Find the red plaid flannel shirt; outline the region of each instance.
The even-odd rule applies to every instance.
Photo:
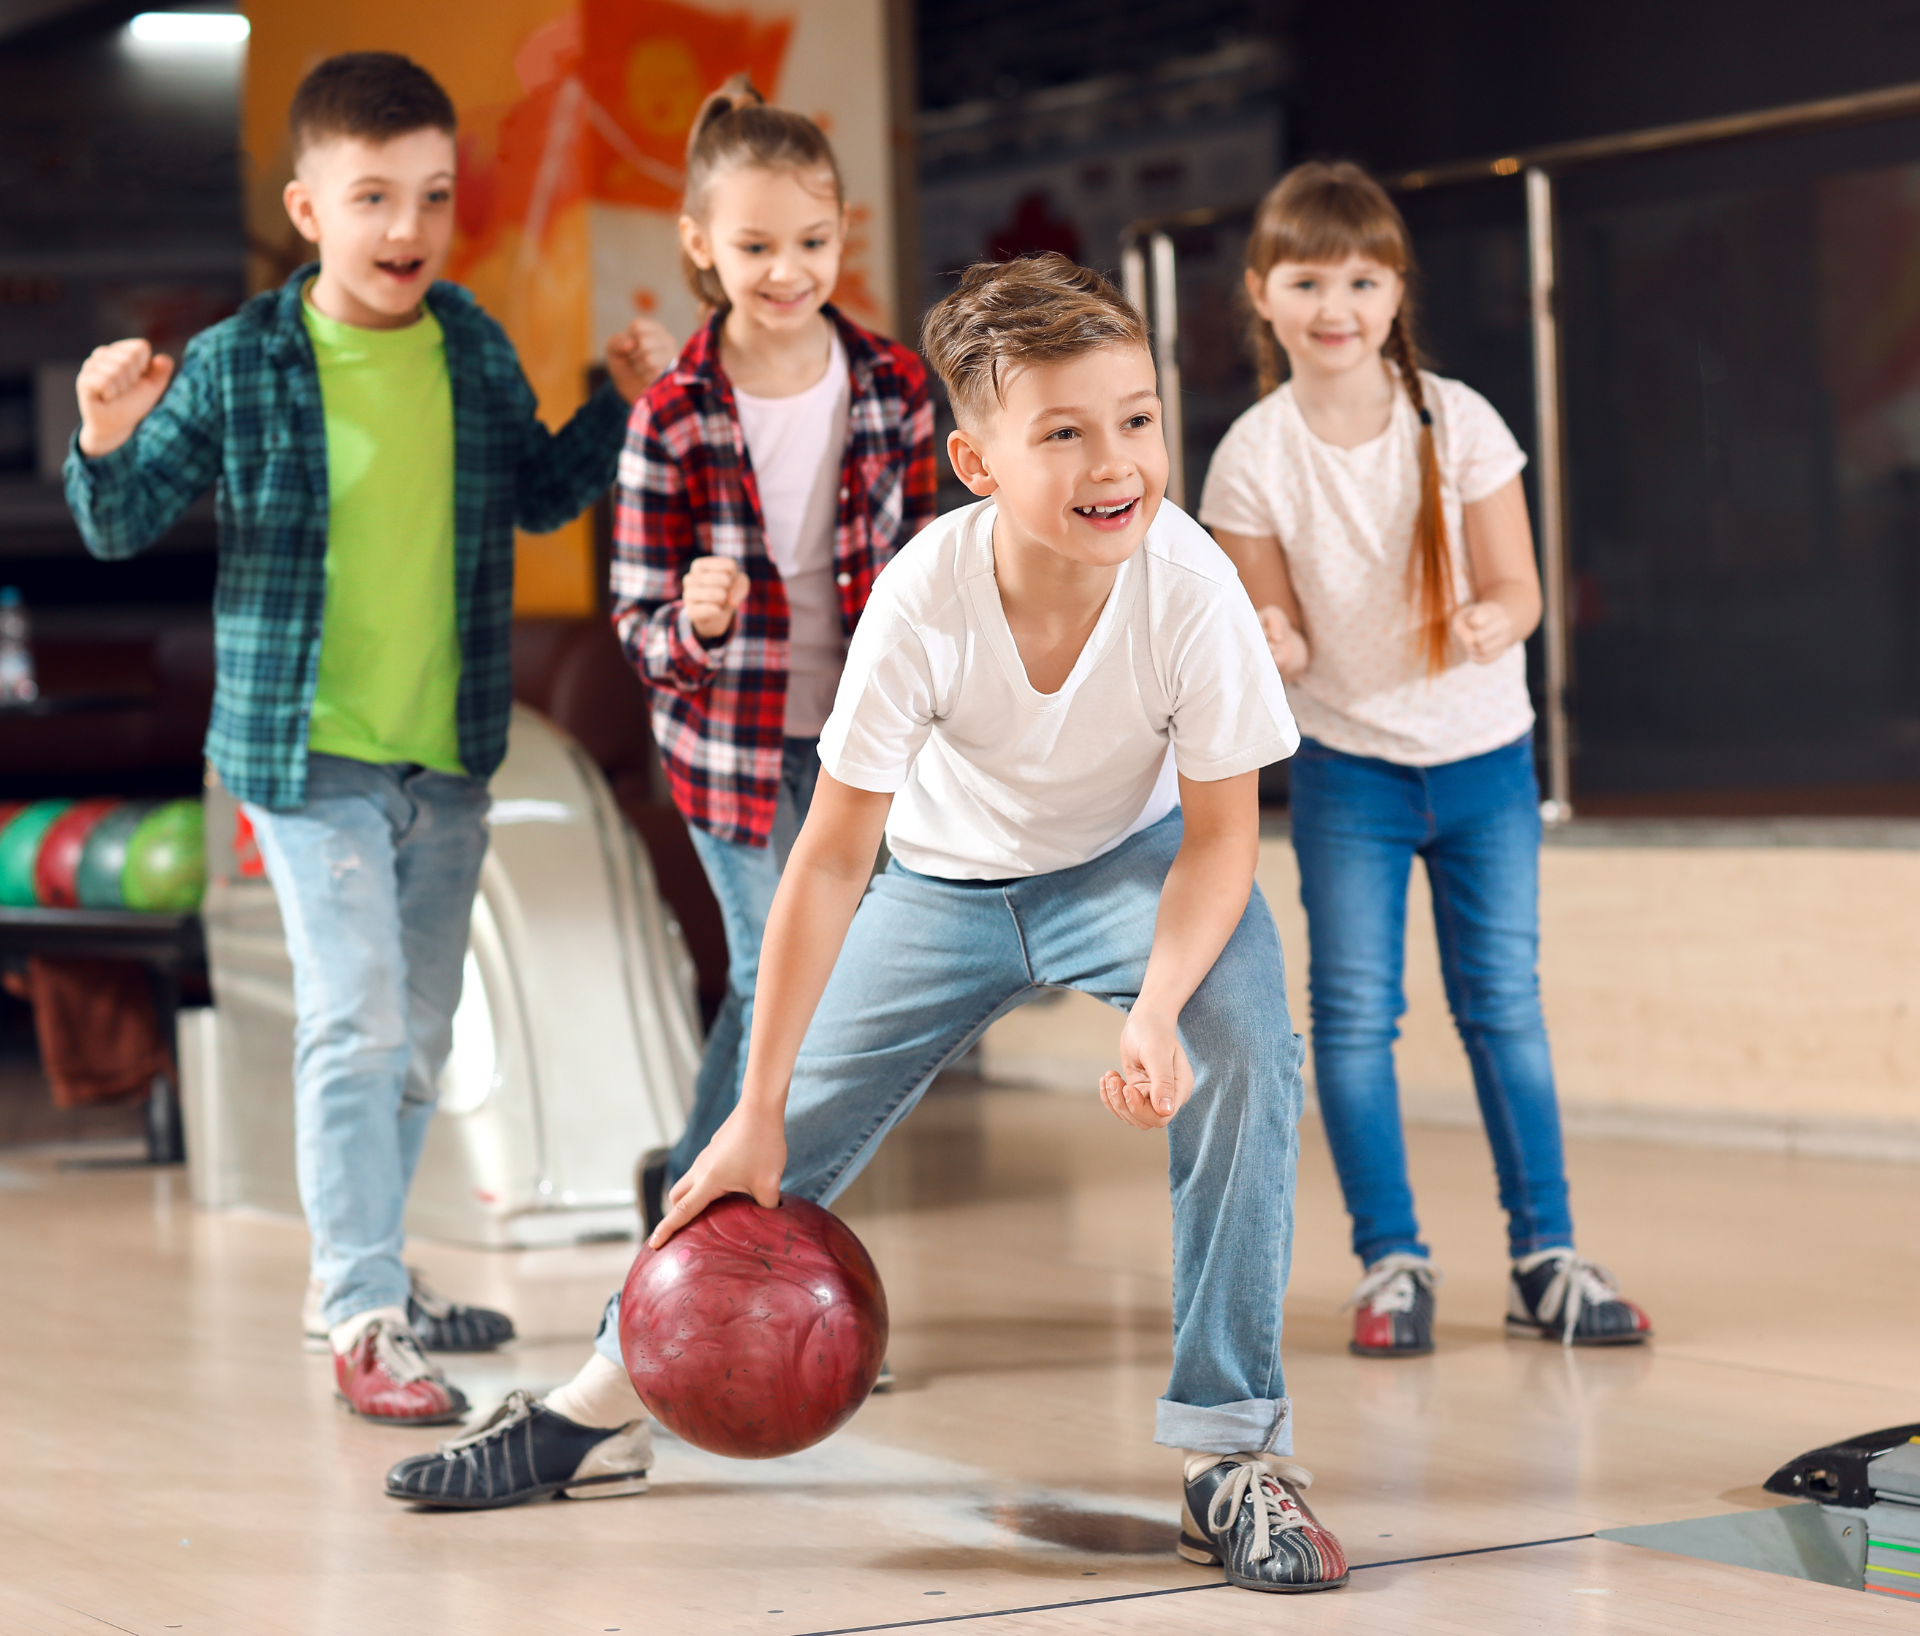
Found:
[[[651,690],[653,729],[676,803],[688,821],[727,841],[761,847],[770,841],[781,765],[788,659],[788,607],[783,583],[765,548],[762,507],[729,383],[720,367],[718,315],[689,340],[675,366],[634,405],[619,466],[611,577],[614,624],[625,652]],[[867,601],[876,573],[934,515],[933,417],[923,364],[910,350],[860,329],[830,306],[823,309],[839,331],[850,367],[849,439],[843,459],[835,557],[844,630],[850,634]],[[681,575],[694,558],[726,555],[744,566],[752,583],[727,640],[710,648],[696,637],[680,599]]]

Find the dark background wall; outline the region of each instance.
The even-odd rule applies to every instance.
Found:
[[[1920,188],[1920,121],[1837,142],[1793,141],[1567,182],[1564,222],[1576,606],[1576,788],[1589,798],[1720,809],[1747,799],[1845,811],[1920,810],[1920,613],[1920,447],[1860,465],[1835,372],[1845,301],[1893,298],[1834,278],[1837,261],[1885,250],[1858,200],[1886,198],[1888,245],[1912,227],[1899,204],[1909,175]],[[1504,0],[1189,0],[923,2],[916,5],[924,296],[974,257],[1056,246],[1111,269],[1127,221],[1248,202],[1286,164],[1314,154],[1354,156],[1382,172],[1920,80],[1920,0],[1635,0],[1557,5]],[[133,4],[68,6],[39,27],[10,28],[22,0],[0,0],[0,582],[23,586],[45,639],[66,639],[75,666],[102,674],[107,640],[163,652],[166,632],[204,618],[212,559],[207,509],[184,523],[171,551],[107,572],[84,558],[42,458],[41,405],[93,342],[140,328],[174,345],[232,303],[242,284],[235,78],[195,77],[131,55],[118,28]],[[1427,279],[1424,308],[1435,364],[1483,389],[1531,444],[1530,359],[1518,184],[1408,203]],[[1241,230],[1229,223],[1182,237],[1183,354],[1194,487],[1214,438],[1254,395],[1233,303]],[[1817,689],[1781,672],[1780,653],[1814,654]],[[165,777],[191,776],[191,734],[182,729]],[[1745,279],[1738,302],[1704,288],[1728,269]],[[1882,391],[1881,422],[1904,414],[1903,386]],[[125,689],[165,691],[159,659]],[[1638,313],[1660,302],[1658,345]]]
[[[1392,169],[1837,95],[1920,79],[1920,5],[1911,0],[1581,0],[1571,4],[1521,0],[1393,0],[1368,5],[1304,0],[1290,18],[1300,69],[1295,94],[1297,152],[1336,152]]]

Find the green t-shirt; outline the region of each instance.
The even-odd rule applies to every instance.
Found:
[[[408,327],[391,330],[362,329],[323,316],[308,301],[302,307],[317,361],[324,413],[329,492],[325,603],[317,688],[310,719],[309,749],[366,762],[414,762],[446,773],[461,773],[456,711],[461,662],[455,600],[454,443],[451,397],[442,327],[429,310]]]

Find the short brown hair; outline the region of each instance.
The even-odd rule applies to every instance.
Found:
[[[834,150],[818,123],[797,112],[768,106],[747,75],[737,73],[706,98],[698,111],[688,138],[683,214],[705,226],[710,209],[709,196],[717,174],[738,165],[793,172],[824,171],[830,176],[836,208],[844,205],[844,187]],[[712,309],[725,310],[730,304],[715,268],[700,268],[682,249],[682,273],[696,297]]]
[[[928,311],[922,330],[922,351],[946,385],[958,419],[975,421],[992,406],[1003,404],[1006,375],[1010,368],[1068,361],[1109,345],[1148,345],[1147,329],[1137,309],[1103,276],[1054,251],[1007,261],[975,264],[962,276],[959,286]]]
[[[359,52],[336,55],[321,62],[300,82],[288,111],[292,153],[296,162],[309,147],[328,138],[345,136],[381,143],[424,129],[436,129],[453,136],[458,126],[454,104],[430,73],[404,56],[387,52]]]

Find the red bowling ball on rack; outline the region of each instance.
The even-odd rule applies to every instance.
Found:
[[[872,1261],[852,1231],[822,1207],[790,1196],[770,1210],[739,1193],[719,1199],[657,1252],[643,1245],[626,1280],[620,1307],[620,1346],[629,1375],[650,1412],[681,1439],[711,1452],[743,1459],[771,1458],[809,1448],[843,1425],[869,1396],[887,1351],[888,1319],[885,1296]]]

